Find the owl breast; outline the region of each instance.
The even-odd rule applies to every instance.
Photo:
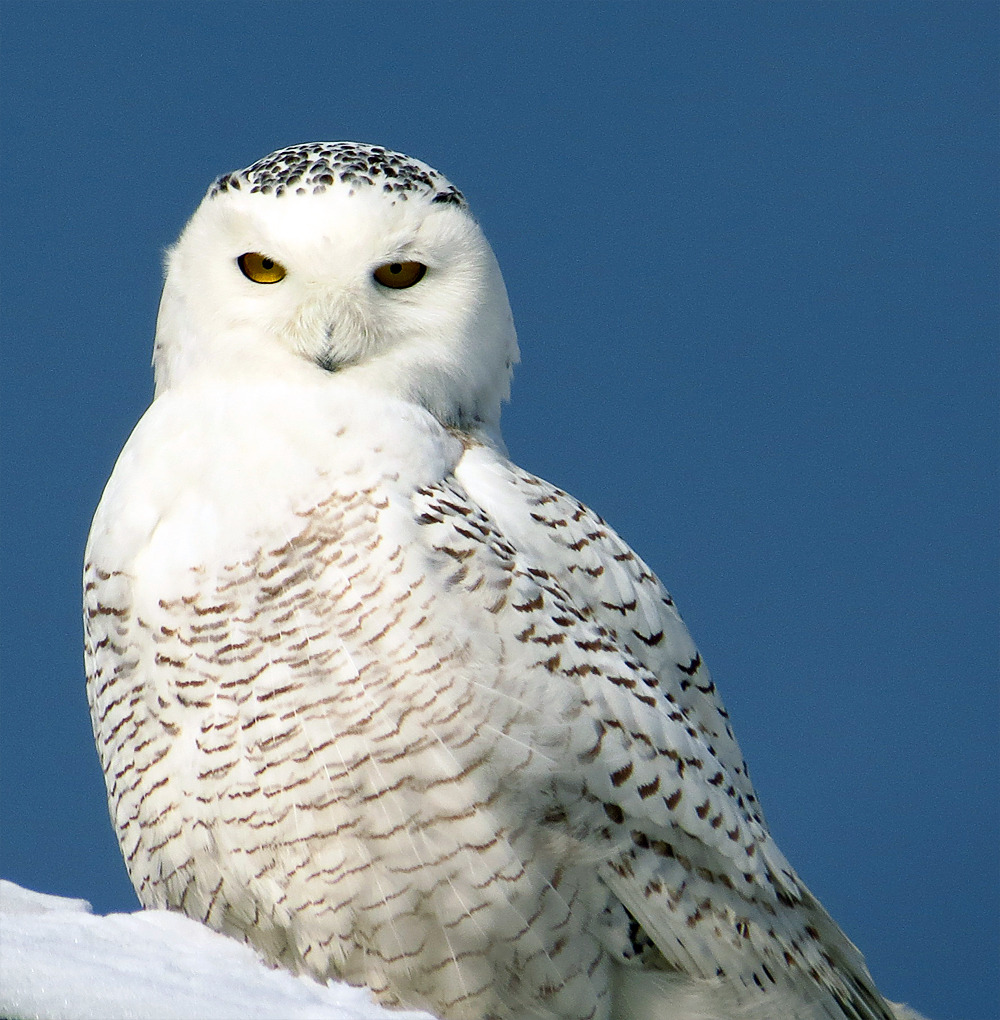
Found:
[[[269,960],[322,979],[335,976],[370,987],[385,1004],[423,1006],[449,1017],[530,1016],[543,1006],[565,1017],[602,1016],[607,1009],[608,957],[595,932],[611,901],[583,847],[567,835],[552,776],[573,774],[572,732],[581,706],[527,682],[525,643],[508,639],[497,621],[516,601],[517,558],[472,507],[457,515],[458,530],[441,528],[439,480],[457,449],[447,433],[420,428],[395,440],[406,456],[393,456],[375,424],[369,431],[357,425],[326,444],[338,473],[306,472],[291,506],[288,486],[248,485],[254,526],[244,528],[211,507],[227,505],[210,485],[145,518],[148,536],[125,555],[96,518],[86,575],[89,692],[111,809],[132,880],[144,906],[175,908],[254,945]],[[109,485],[108,501],[127,504],[144,484],[125,475]],[[202,443],[196,456],[207,464],[213,452]],[[431,445],[416,458],[410,446]]]

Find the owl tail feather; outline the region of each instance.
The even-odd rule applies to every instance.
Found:
[[[843,1016],[832,1015],[827,1005],[805,1003],[793,992],[771,994],[757,1001],[737,1000],[723,982],[693,978],[678,972],[653,971],[619,967],[615,976],[616,985],[611,1020],[774,1020],[779,1017],[783,1020],[843,1020]],[[897,1020],[927,1020],[903,1004],[889,1003]]]

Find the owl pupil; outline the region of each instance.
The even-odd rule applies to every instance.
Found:
[[[402,270],[402,264],[398,263],[391,263],[389,269],[392,274],[399,274]]]
[[[274,261],[267,258],[262,259],[261,264],[264,269],[269,270],[274,267]]]

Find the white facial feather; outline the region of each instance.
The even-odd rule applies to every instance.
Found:
[[[154,360],[157,394],[207,372],[227,378],[302,370],[312,373],[351,373],[352,383],[420,404],[445,423],[498,438],[501,401],[507,400],[517,344],[505,288],[493,252],[464,204],[441,203],[420,192],[404,198],[367,184],[352,188],[340,184],[316,194],[265,194],[233,189],[208,194],[168,255],[166,281],[158,320]],[[411,288],[395,290],[376,283],[372,272],[383,264],[415,260],[427,266],[426,276]],[[243,276],[236,261],[245,252],[259,252],[283,264],[288,274],[277,284],[258,284]]]

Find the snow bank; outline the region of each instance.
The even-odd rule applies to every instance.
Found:
[[[429,1020],[429,1014],[383,1010],[363,990],[337,984],[327,986],[266,967],[249,948],[178,914],[164,911],[142,911],[130,914],[93,915],[89,903],[32,892],[0,879],[0,1017],[9,1020],[306,1020]]]

